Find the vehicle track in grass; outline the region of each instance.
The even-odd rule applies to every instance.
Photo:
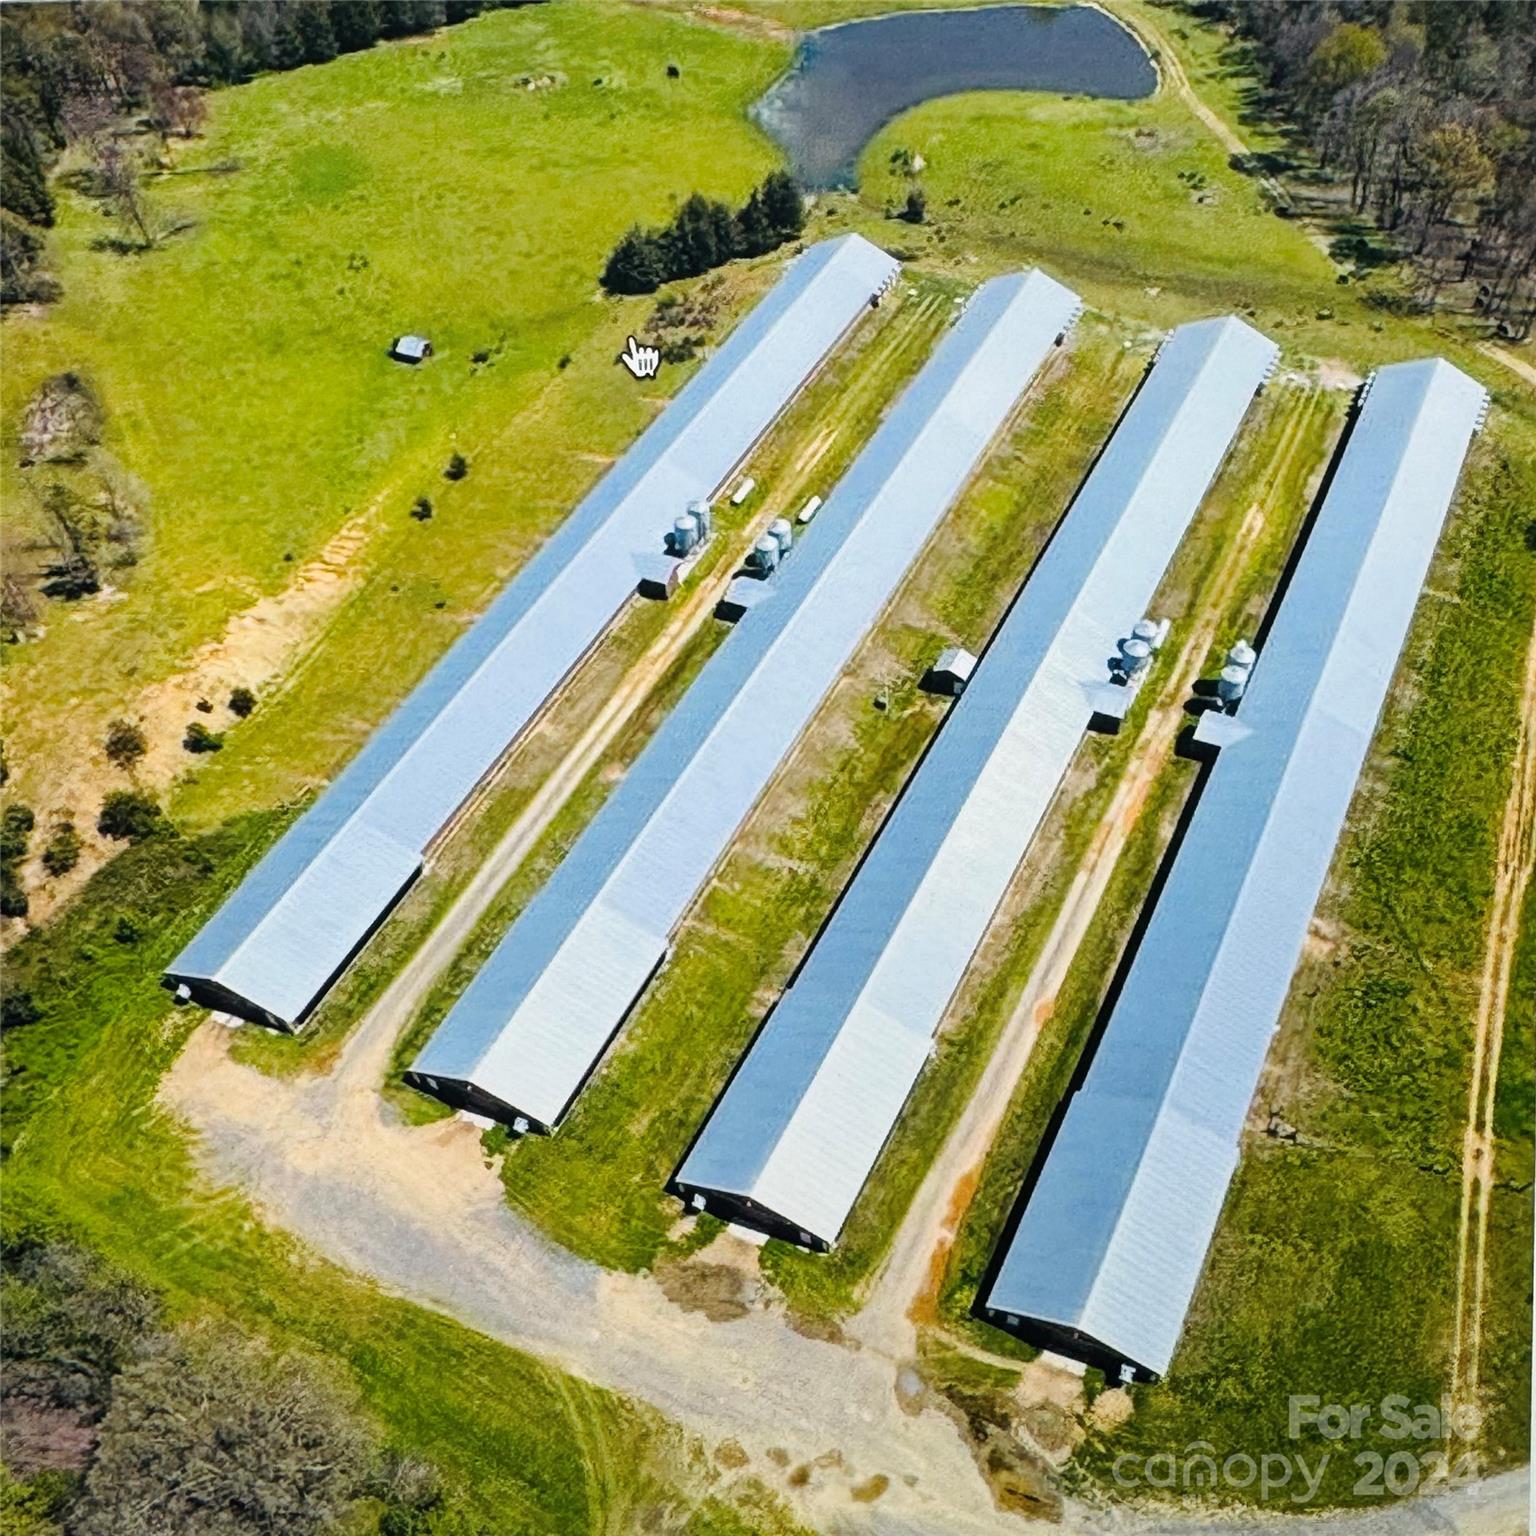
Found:
[[[1494,891],[1476,1012],[1466,1128],[1463,1139],[1454,1322],[1450,1373],[1452,1397],[1459,1406],[1480,1407],[1481,1347],[1488,1278],[1488,1236],[1496,1157],[1495,1113],[1505,1024],[1525,898],[1536,872],[1536,634],[1534,630],[1526,657],[1514,767],[1498,845]]]

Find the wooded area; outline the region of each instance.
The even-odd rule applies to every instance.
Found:
[[[1417,298],[1426,305],[1444,300],[1452,285],[1465,285],[1464,304],[1486,315],[1505,338],[1524,340],[1536,322],[1536,8],[1521,0],[1337,0],[1205,0],[1190,9],[1223,22],[1251,46],[1270,95],[1260,106],[1289,120],[1327,183],[1347,189],[1348,208],[1386,237],[1385,250],[1360,237],[1345,241],[1346,252],[1369,263],[1401,257],[1409,261]]]

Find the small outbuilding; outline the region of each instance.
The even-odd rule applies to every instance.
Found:
[[[952,647],[943,651],[923,678],[921,686],[927,692],[953,697],[959,696],[963,691],[973,672],[977,659],[971,652],[959,647]]]
[[[418,335],[408,334],[395,338],[388,353],[393,360],[414,365],[432,356],[433,346],[429,340]]]
[[[765,575],[748,574],[735,576],[716,606],[715,613],[716,617],[727,623],[737,623],[753,608],[777,591],[777,583]]]

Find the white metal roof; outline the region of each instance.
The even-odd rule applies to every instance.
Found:
[[[290,829],[172,964],[168,978],[227,988],[244,1004],[290,1025],[298,1023],[415,872],[428,845],[591,646],[635,588],[644,564],[690,501],[713,494],[898,268],[893,258],[856,235],[813,246],[793,261],[777,284],[390,718],[312,808]],[[346,879],[340,872],[362,868],[381,839],[399,851],[369,879]],[[337,877],[317,880],[305,875],[321,859],[330,863]]]
[[[1075,1331],[1142,1369],[1161,1374],[1170,1364],[1237,1159],[1241,1130],[1470,442],[1487,402],[1479,385],[1442,360],[1386,366],[1375,375],[1233,723],[1208,777],[1082,1087],[1073,1098],[985,1304],[993,1318],[1017,1317]]]
[[[466,1081],[542,1127],[555,1125],[666,950],[674,929],[783,758],[1080,306],[1076,296],[1039,272],[987,282],[979,291],[828,500],[810,532],[778,569],[771,598],[747,611],[578,842],[476,977],[413,1066],[413,1075]]]
[[[926,1060],[941,1020],[1088,727],[1096,688],[1109,685],[1108,658],[1141,617],[1278,353],[1273,343],[1234,318],[1188,324],[1173,333],[829,922],[769,1019],[675,1179],[682,1192],[739,1196],[826,1244],[834,1243]]]

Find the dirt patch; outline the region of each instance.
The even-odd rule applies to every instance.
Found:
[[[901,1411],[911,1416],[919,1415],[929,1404],[931,1393],[916,1368],[906,1364],[898,1370],[894,1385],[896,1400]]]
[[[749,1465],[750,1457],[738,1441],[733,1439],[722,1442],[715,1450],[714,1459],[717,1465],[726,1470],[739,1470]]]
[[[214,704],[212,730],[236,724],[224,704],[237,685],[268,696],[319,635],[327,618],[361,581],[360,553],[370,533],[367,515],[348,522],[283,591],[258,599],[231,617],[222,636],[195,652],[181,672],[146,687],[122,712],[145,732],[147,751],[132,775],[138,787],[163,792],[192,761],[181,744],[188,722],[202,718],[200,700]],[[125,787],[124,775],[107,761],[98,743],[91,742],[53,786],[47,807],[39,806],[39,820],[73,809],[82,834],[82,857],[68,876],[37,883],[31,890],[31,922],[44,921],[77,892],[117,848],[94,834],[94,809],[110,790]]]
[[[658,1265],[654,1275],[667,1299],[686,1311],[700,1313],[713,1322],[729,1322],[748,1316],[757,1297],[757,1289],[741,1270],[731,1265],[687,1261]]]
[[[1304,939],[1304,954],[1309,960],[1325,964],[1334,958],[1340,948],[1341,930],[1338,924],[1315,916]]]
[[[750,36],[784,42],[793,40],[796,35],[795,29],[769,16],[743,12],[727,6],[705,5],[692,13],[718,26]]]
[[[1039,1358],[1026,1365],[1020,1377],[1017,1391],[1023,1403],[1048,1405],[1071,1415],[1078,1415],[1086,1406],[1082,1373],[1051,1363],[1047,1358]]]
[[[925,1281],[921,1289],[913,1299],[907,1313],[908,1320],[918,1326],[937,1322],[939,1298],[951,1251],[962,1219],[969,1208],[979,1182],[982,1165],[978,1163],[962,1174],[951,1190],[938,1237],[929,1255]]]
[[[1061,1465],[1076,1447],[1082,1437],[1082,1429],[1079,1419],[1056,1404],[1038,1403],[1025,1407],[1020,1416],[1020,1421],[1034,1445],[1038,1446],[1054,1464]]]
[[[1346,360],[1335,358],[1319,359],[1318,368],[1318,379],[1323,388],[1333,390],[1352,391],[1360,386],[1363,381],[1362,377]]]
[[[7,1469],[18,1477],[26,1478],[43,1471],[81,1472],[89,1464],[98,1439],[96,1426],[79,1412],[13,1392],[0,1399],[0,1429],[3,1433]]]
[[[885,1492],[890,1485],[889,1477],[880,1472],[854,1485],[850,1490],[850,1497],[855,1503],[868,1504],[876,1502]]]
[[[791,1329],[802,1337],[855,1349],[859,1347],[858,1342],[849,1337],[839,1321],[834,1318],[815,1316],[788,1310],[786,1320]]]
[[[1095,1399],[1089,1412],[1090,1421],[1096,1429],[1108,1432],[1115,1430],[1130,1420],[1134,1413],[1134,1403],[1129,1393],[1122,1387],[1114,1387],[1101,1392]]]
[[[983,1445],[978,1447],[977,1460],[997,1507],[1006,1512],[1021,1514],[1029,1518],[1058,1522],[1062,1514],[1061,1498],[1027,1450],[1013,1436],[995,1429]]]

